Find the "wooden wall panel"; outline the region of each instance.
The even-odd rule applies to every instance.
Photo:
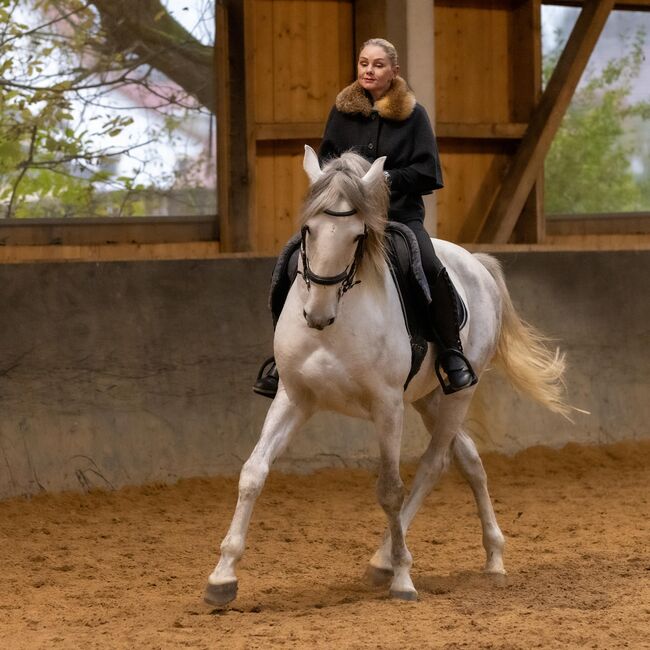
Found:
[[[255,173],[256,181],[255,191],[257,198],[256,205],[257,213],[254,218],[252,241],[254,251],[264,252],[272,250],[275,237],[275,197],[274,158],[275,151],[273,142],[258,142],[255,163]]]
[[[253,75],[254,104],[253,138],[256,142],[253,192],[255,196],[251,230],[254,250],[266,253],[276,253],[295,231],[300,206],[307,187],[307,181],[302,166],[305,143],[318,148],[326,118],[338,92],[354,78],[353,5],[352,0],[252,0],[250,4],[254,50],[249,73]]]
[[[435,44],[434,63],[435,69],[436,121],[445,188],[437,193],[438,236],[465,244],[475,241],[488,214],[506,168],[520,141],[538,97],[540,54],[535,41],[538,28],[539,0],[437,0],[434,4]],[[530,200],[527,219],[531,224],[521,236],[535,240],[538,201]]]
[[[481,3],[435,2],[436,116],[437,120],[443,122],[483,123],[488,122],[510,122],[512,115],[512,83],[509,53],[511,10],[509,3],[487,0]]]
[[[271,254],[277,253],[291,236],[297,231],[301,205],[308,187],[307,177],[303,169],[304,143],[316,148],[320,145],[318,140],[302,141],[267,141],[259,142],[257,148],[256,166],[258,209],[254,234],[255,250],[262,253]]]
[[[348,82],[353,69],[352,30],[352,2],[344,0],[256,0],[252,3],[254,15],[254,60],[256,123],[281,123],[322,121],[340,88],[342,81]]]
[[[440,143],[440,150],[445,188],[437,192],[438,220],[437,237],[457,242],[472,242],[480,230],[487,210],[493,201],[498,185],[510,158],[510,150],[514,145],[492,143],[491,148],[488,144],[457,140],[447,141],[443,139]]]
[[[274,46],[275,34],[273,2],[266,0],[252,2],[253,14],[253,59],[254,63],[253,72],[253,80],[255,108],[255,122],[274,122],[274,104],[273,99],[275,92],[275,73],[274,60],[275,50]]]

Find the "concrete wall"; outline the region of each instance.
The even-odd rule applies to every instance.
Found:
[[[220,473],[236,473],[257,439],[269,401],[253,395],[250,388],[260,361],[271,352],[272,330],[265,300],[273,259],[237,259],[189,261],[0,265],[0,498],[49,490],[109,487]],[[561,445],[570,440],[596,443],[650,435],[649,299],[650,251],[631,252],[533,253],[502,255],[513,298],[522,315],[561,343],[569,358],[568,384],[572,403],[591,412],[590,416],[577,415],[573,425],[523,399],[496,376],[487,376],[468,425],[482,449],[512,452],[534,444]],[[359,465],[372,463],[377,454],[373,433],[366,423],[322,413],[306,426],[277,466],[299,472],[326,465]],[[413,459],[423,450],[427,435],[411,411],[404,442],[404,458]]]

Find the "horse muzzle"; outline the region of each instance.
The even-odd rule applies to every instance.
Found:
[[[320,317],[310,313],[305,309],[303,309],[303,315],[307,324],[311,328],[316,329],[320,331],[331,325],[335,322],[337,316],[328,316]]]

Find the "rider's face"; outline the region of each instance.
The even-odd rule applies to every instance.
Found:
[[[392,66],[388,55],[382,47],[377,45],[368,45],[360,53],[357,66],[358,78],[359,83],[363,88],[369,92],[375,101],[382,97],[389,89],[393,80],[398,74],[399,66]]]

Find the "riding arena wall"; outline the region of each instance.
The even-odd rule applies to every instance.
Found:
[[[256,443],[270,401],[252,394],[251,386],[261,361],[272,352],[272,326],[266,303],[273,258],[224,256],[212,259],[176,261],[14,264],[0,265],[0,297],[3,307],[0,335],[0,395],[2,406],[0,425],[0,498],[49,491],[116,487],[155,481],[172,482],[181,477],[236,474]],[[594,443],[649,437],[650,406],[649,305],[650,250],[500,253],[513,300],[521,316],[553,339],[567,353],[568,369],[566,377],[568,401],[589,414],[576,411],[572,423],[521,397],[495,370],[484,374],[467,425],[480,449],[510,454],[534,445],[560,447],[569,442]],[[304,472],[327,466],[372,466],[378,454],[374,434],[367,423],[324,412],[307,424],[275,466],[283,471]],[[409,409],[403,445],[403,459],[414,460],[425,448],[427,435],[413,410]]]

